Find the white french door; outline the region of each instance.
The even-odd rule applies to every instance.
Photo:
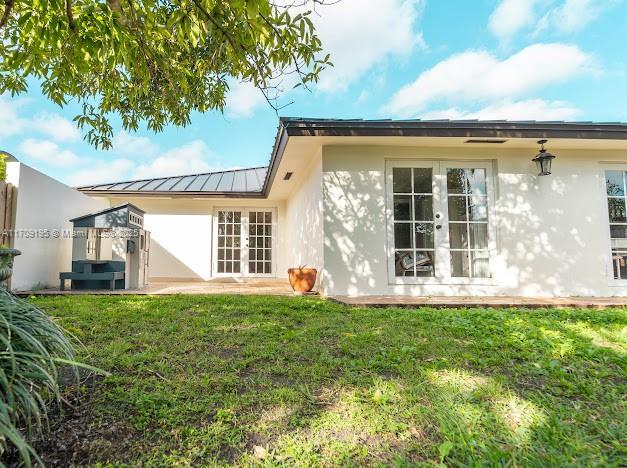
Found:
[[[491,166],[489,162],[465,161],[386,161],[386,181],[388,216],[388,267],[390,283],[399,284],[431,283],[448,284],[488,283],[492,275],[491,263],[495,246],[495,235],[492,222],[494,201]]]
[[[276,210],[269,208],[217,208],[214,213],[213,258],[213,277],[238,277],[275,276],[274,250],[276,227]]]

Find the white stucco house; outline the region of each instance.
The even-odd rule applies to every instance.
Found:
[[[108,207],[130,202],[145,212],[145,228],[151,232],[149,278],[170,281],[203,281],[223,277],[286,277],[288,267],[307,265],[319,269],[318,290],[325,295],[627,296],[627,190],[627,124],[488,121],[377,121],[282,118],[268,167],[131,181],[79,187],[82,203]],[[540,176],[534,159],[544,138],[547,150],[555,156],[549,175]]]

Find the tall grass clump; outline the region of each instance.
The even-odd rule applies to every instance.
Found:
[[[7,154],[1,151],[0,152],[0,181],[4,181],[5,180],[7,175],[6,172],[6,166]]]
[[[48,405],[55,399],[60,401],[59,376],[60,367],[69,367],[76,373],[75,355],[71,340],[61,327],[54,323],[44,312],[25,300],[16,297],[0,287],[0,460],[14,459],[27,467],[43,463],[30,444],[32,435],[47,428]]]

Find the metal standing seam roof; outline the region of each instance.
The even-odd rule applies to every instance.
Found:
[[[105,195],[111,194],[144,195],[160,194],[184,196],[266,197],[270,191],[288,141],[289,137],[388,136],[425,137],[508,138],[554,138],[627,140],[627,123],[617,122],[598,122],[582,121],[578,122],[556,121],[462,120],[424,120],[416,119],[402,120],[382,119],[378,120],[281,117],[271,154],[268,167],[263,167],[148,179],[77,187],[82,192]]]
[[[112,193],[132,193],[141,194],[160,193],[183,194],[262,194],[267,171],[266,167],[253,168],[166,177],[126,181],[77,187],[77,189],[84,192]]]

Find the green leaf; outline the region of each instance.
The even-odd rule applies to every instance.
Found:
[[[454,443],[450,441],[446,441],[439,445],[438,449],[440,456],[440,462],[443,462],[444,460],[449,454],[454,447]]]
[[[135,0],[122,10],[111,11],[108,2],[73,1],[72,8],[75,30],[69,27],[64,2],[57,0],[15,0],[9,21],[0,32],[0,91],[15,94],[27,92],[29,83],[40,84],[46,97],[61,107],[71,99],[81,105],[90,104],[89,114],[75,122],[85,131],[85,139],[98,148],[110,148],[112,132],[110,118],[120,119],[124,129],[131,130],[143,122],[152,130],[159,131],[167,125],[188,125],[192,113],[224,108],[228,89],[224,84],[227,79],[245,79],[261,89],[268,89],[283,75],[296,75],[300,84],[317,81],[328,60],[322,59],[320,44],[307,13],[296,12],[292,18],[293,8],[278,8],[269,0],[183,0],[179,2],[158,2],[154,0]]]

